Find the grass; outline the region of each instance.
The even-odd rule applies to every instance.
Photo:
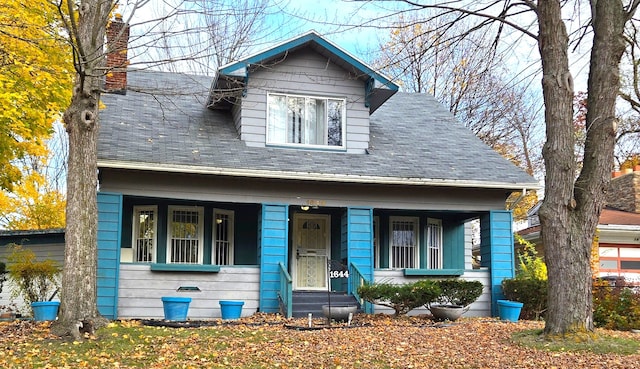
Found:
[[[596,354],[608,354],[629,355],[638,353],[640,349],[640,341],[635,339],[595,334],[591,337],[587,338],[583,336],[575,337],[560,338],[551,340],[543,337],[541,328],[532,330],[526,330],[513,333],[512,338],[515,342],[522,346],[543,350],[555,352],[590,352]]]
[[[497,368],[592,368],[594,361],[610,369],[635,368],[640,360],[640,336],[629,332],[599,331],[589,342],[559,341],[545,341],[540,338],[542,322],[523,321],[516,323],[507,323],[491,318],[461,319],[454,324],[443,325],[418,317],[397,318],[380,315],[359,315],[356,319],[360,325],[347,329],[336,325],[328,329],[308,330],[288,329],[290,325],[298,326],[302,321],[292,322],[270,316],[258,316],[229,324],[216,324],[200,328],[175,328],[144,326],[138,321],[117,321],[98,331],[95,336],[79,342],[55,338],[50,333],[47,324],[37,324],[33,322],[0,322],[0,347],[4,348],[0,360],[0,369],[48,368],[174,369],[227,368],[250,369],[268,368],[337,369],[443,368],[458,369]]]

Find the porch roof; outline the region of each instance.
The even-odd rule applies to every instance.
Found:
[[[370,145],[366,154],[267,147],[248,147],[239,137],[229,111],[212,110],[205,107],[212,78],[174,73],[129,70],[128,75],[129,86],[126,94],[102,94],[102,100],[107,107],[100,112],[100,132],[98,146],[98,167],[252,177],[364,183],[403,184],[520,190],[540,187],[534,179],[484,144],[430,95],[398,92],[383,104],[370,118]]]

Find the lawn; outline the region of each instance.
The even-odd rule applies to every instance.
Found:
[[[216,321],[209,325],[197,328],[177,328],[146,326],[137,321],[124,321],[114,322],[82,342],[61,340],[49,335],[47,323],[19,322],[0,322],[0,344],[4,353],[0,358],[0,368],[296,368],[597,368],[636,368],[640,366],[640,334],[599,330],[597,336],[612,344],[615,353],[599,354],[601,343],[593,342],[582,345],[556,346],[537,340],[534,332],[543,327],[541,322],[522,321],[517,323],[507,323],[491,318],[476,318],[462,319],[454,324],[437,324],[423,318],[400,318],[358,315],[354,320],[354,326],[334,325],[320,329],[306,329],[306,320],[285,320],[271,314],[257,314],[253,317],[231,322]],[[325,323],[317,319],[313,328],[320,328]],[[633,354],[619,354],[630,350]],[[513,340],[528,344],[524,346]]]

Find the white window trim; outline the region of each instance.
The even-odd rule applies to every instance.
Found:
[[[442,221],[441,219],[427,218],[426,227],[426,253],[427,261],[426,265],[427,269],[443,269],[443,234]],[[431,244],[432,238],[431,231],[432,233],[432,227],[438,227],[437,243],[437,247],[435,247]],[[431,260],[431,249],[438,249],[438,260],[435,261]],[[435,268],[431,265],[435,263]]]
[[[157,238],[158,216],[158,206],[133,206],[132,223],[132,234],[131,243],[132,249],[131,262],[150,263],[156,263],[157,245]],[[148,211],[153,212],[154,216],[153,232],[152,247],[152,257],[151,261],[140,261],[136,260],[137,256],[137,244],[139,229],[139,213],[143,211]]]
[[[400,216],[390,216],[389,219],[389,248],[389,268],[394,269],[418,269],[420,266],[420,242],[419,228],[420,222],[418,217]],[[407,267],[397,267],[393,265],[393,225],[394,221],[399,221],[412,222],[414,226],[414,251],[413,249],[414,266],[409,268]]]
[[[217,248],[216,244],[217,240],[217,227],[216,220],[218,215],[226,215],[228,218],[228,227],[227,231],[228,233],[229,251],[228,262],[225,264],[217,264],[218,265],[234,265],[234,255],[235,243],[234,236],[235,216],[235,212],[231,210],[219,209],[214,209],[213,215],[212,254],[212,264],[215,264],[215,257],[217,252]]]
[[[204,231],[203,226],[204,222],[203,218],[204,208],[197,206],[175,206],[172,205],[168,206],[167,219],[167,232],[166,263],[171,265],[171,243],[172,237],[171,232],[172,216],[174,211],[198,211],[198,259],[197,263],[174,263],[177,264],[183,264],[194,265],[203,264],[204,240]]]
[[[267,111],[265,129],[266,145],[271,146],[296,147],[320,149],[327,150],[335,150],[342,151],[347,149],[346,139],[347,118],[346,115],[346,98],[341,97],[306,95],[283,93],[278,93],[274,92],[272,93],[267,93],[267,101],[266,99]],[[269,101],[271,95],[283,96],[287,98],[291,97],[300,98],[304,98],[328,100],[337,100],[342,101],[342,136],[341,138],[342,146],[330,146],[327,144],[319,145],[282,142],[273,142],[269,133],[269,119],[271,112]],[[327,138],[328,132],[325,131],[324,137]],[[325,129],[328,130],[328,124],[325,124]]]

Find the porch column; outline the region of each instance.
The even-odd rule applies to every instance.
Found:
[[[373,208],[347,208],[342,219],[342,235],[341,256],[346,259],[348,264],[353,263],[362,274],[363,279],[368,282],[373,282]],[[371,304],[365,302],[364,311],[371,314],[373,311]],[[348,282],[348,293],[352,293],[352,284]],[[350,275],[350,279],[357,277]]]
[[[260,282],[259,311],[263,312],[274,313],[279,312],[279,307],[278,294],[280,287],[280,278],[279,263],[282,262],[286,267],[288,262],[288,205],[284,204],[263,204],[259,222],[260,227],[258,235],[260,268]]]
[[[99,313],[106,318],[111,319],[116,319],[117,315],[119,276],[121,241],[122,219],[122,194],[99,192],[97,195],[98,219],[97,248],[98,257],[97,264],[97,305]]]
[[[497,300],[504,298],[501,285],[502,280],[515,277],[513,233],[512,226],[512,215],[511,211],[503,210],[496,210],[480,216],[481,242],[480,246],[481,258],[481,267],[489,267],[490,275],[492,314],[494,316],[498,316]]]

